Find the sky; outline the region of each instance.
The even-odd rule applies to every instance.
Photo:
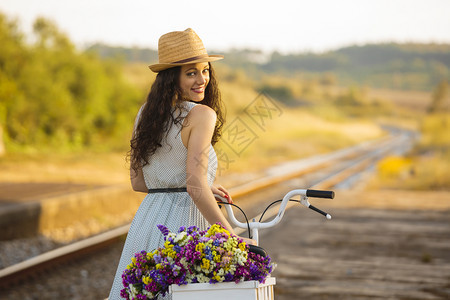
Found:
[[[247,1],[243,0],[201,1],[161,0],[157,1],[143,0],[0,0],[0,12],[11,18],[17,18],[23,32],[30,34],[35,19],[39,16],[52,20],[62,32],[66,33],[72,42],[81,48],[88,46],[96,42],[101,42],[116,46],[151,48],[156,49],[158,40],[161,35],[168,32],[193,28],[202,39],[209,53],[213,54],[210,50],[225,51],[234,48],[244,48],[257,49],[267,52],[278,51],[282,53],[307,52],[323,52],[351,45],[386,42],[419,42],[450,43],[450,0],[297,0]]]

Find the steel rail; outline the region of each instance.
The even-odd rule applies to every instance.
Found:
[[[318,156],[312,159],[305,159],[284,164],[286,165],[290,164],[290,168],[284,168],[279,166],[269,170],[272,174],[248,184],[241,185],[230,189],[230,193],[235,197],[239,197],[257,190],[266,187],[297,177],[306,173],[319,170],[337,161],[341,160],[350,159],[351,163],[349,166],[326,178],[315,184],[312,188],[330,188],[338,182],[350,176],[364,168],[372,161],[380,157],[395,148],[397,137],[390,137],[375,141],[362,144],[346,149],[337,151],[330,154]],[[17,264],[10,266],[0,270],[0,287],[5,287],[19,282],[24,278],[38,271],[47,269],[62,262],[72,260],[76,258],[99,250],[124,238],[128,231],[130,224],[123,226],[45,253]],[[239,234],[246,230],[239,228],[235,228],[236,233]],[[269,211],[267,217],[271,216]],[[293,206],[288,205],[287,209]],[[258,219],[260,216],[254,217]]]
[[[394,136],[389,136],[376,140],[363,143],[358,145],[333,152],[329,154],[320,155],[304,159],[294,161],[290,161],[267,170],[268,175],[262,178],[231,188],[229,192],[236,198],[255,191],[281,182],[287,180],[321,169],[329,165],[338,160],[349,159],[369,153],[380,147],[380,145],[385,145],[393,142],[397,138]]]
[[[347,167],[343,168],[331,175],[320,180],[308,188],[311,189],[329,189],[353,175],[362,171],[385,155],[393,151],[402,145],[405,140],[405,135],[399,138],[398,137],[389,142],[384,141],[379,148],[371,152],[364,154],[353,161]],[[275,217],[278,212],[276,209],[270,209],[265,214],[265,218],[268,219]],[[243,228],[235,228],[236,235],[244,233],[247,230]],[[292,203],[287,203],[286,210],[299,205]],[[262,213],[251,219],[261,219]]]

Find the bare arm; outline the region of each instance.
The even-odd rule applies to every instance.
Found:
[[[149,191],[148,190],[146,186],[142,170],[141,167],[136,173],[130,166],[130,179],[133,191],[146,193]]]
[[[189,131],[187,145],[188,152],[187,157],[187,191],[206,220],[211,224],[219,222],[231,233],[235,234],[232,227],[223,214],[217,204],[207,180],[207,169],[209,157],[209,149],[216,121],[216,114],[211,108],[202,105],[198,105],[191,110],[189,114],[188,131]]]

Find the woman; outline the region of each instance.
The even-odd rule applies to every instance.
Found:
[[[159,39],[158,49],[159,63],[149,66],[151,70],[158,73],[145,103],[138,113],[131,145],[130,175],[132,186],[135,191],[148,193],[139,208],[131,225],[118,267],[109,299],[120,299],[120,290],[123,289],[121,275],[135,253],[144,250],[150,251],[163,245],[163,237],[155,225],[163,224],[173,231],[177,231],[179,227],[195,225],[204,230],[211,224],[219,222],[233,234],[233,230],[216,203],[213,193],[227,198],[232,203],[231,195],[222,187],[213,185],[217,164],[217,160],[212,144],[218,141],[224,120],[219,92],[211,63],[224,57],[219,55],[208,55],[201,40],[191,28],[186,30],[167,33]]]

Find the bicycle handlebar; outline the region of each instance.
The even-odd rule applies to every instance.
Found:
[[[323,198],[334,199],[335,194],[334,193],[333,191],[315,190],[307,189],[306,192],[306,196],[308,197],[319,198]]]
[[[249,223],[243,223],[237,220],[234,215],[232,208],[228,205],[224,205],[231,222],[236,226],[242,228],[247,228],[249,227],[252,231],[253,237],[258,244],[258,230],[264,228],[268,228],[274,226],[279,223],[284,215],[285,210],[287,205],[289,201],[293,196],[300,195],[301,197],[300,203],[309,208],[324,215],[327,219],[331,219],[330,215],[313,206],[308,202],[307,197],[324,198],[334,199],[334,192],[332,191],[313,190],[305,189],[297,189],[289,192],[284,196],[277,214],[274,219],[268,222],[258,222],[254,221]],[[214,196],[218,199],[225,203],[228,203],[228,200],[220,196],[215,194]]]

